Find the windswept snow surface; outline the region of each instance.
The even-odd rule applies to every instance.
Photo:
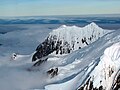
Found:
[[[107,34],[96,41],[83,48],[73,52],[68,55],[61,56],[57,55],[53,56],[53,54],[49,55],[48,60],[37,67],[33,67],[32,56],[34,54],[26,55],[20,55],[18,54],[14,60],[12,57],[12,53],[11,56],[9,56],[3,55],[5,56],[0,56],[0,90],[42,90],[40,89],[47,90],[76,90],[79,86],[83,85],[89,76],[90,75],[92,76],[95,71],[97,73],[95,69],[98,67],[100,62],[105,60],[103,60],[99,58],[103,55],[104,57],[104,50],[110,46],[116,43],[120,42],[120,30],[117,30]],[[58,75],[52,78],[46,73],[50,68],[56,68],[54,67],[58,67]],[[96,87],[97,80],[96,78],[96,82],[94,84]],[[116,68],[119,67],[119,64],[117,64]],[[34,31],[33,35],[35,33]],[[111,52],[110,56],[112,54]],[[38,33],[37,34],[39,37]]]

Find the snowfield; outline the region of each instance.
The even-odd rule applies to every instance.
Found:
[[[63,40],[65,38],[71,45],[71,39],[68,39],[72,37],[71,36],[75,39],[79,38],[80,41],[85,34],[87,38],[91,36],[91,31],[92,30],[94,30],[97,32],[93,34],[96,35],[96,38],[94,38],[93,42],[88,42],[89,44],[84,46],[80,49],[78,49],[77,43],[75,46],[75,50],[74,50],[70,53],[59,55],[61,54],[56,54],[55,52],[51,53],[45,57],[41,58],[43,59],[47,57],[47,61],[42,61],[38,66],[38,62],[35,66],[35,63],[40,61],[39,58],[36,62],[32,62],[32,58],[34,54],[34,52],[28,55],[26,55],[14,54],[17,52],[7,52],[5,51],[3,55],[1,51],[0,60],[0,90],[78,90],[76,89],[81,90],[81,88],[88,90],[92,90],[94,88],[101,88],[107,90],[113,89],[114,90],[117,86],[116,82],[116,78],[119,76],[120,64],[120,30],[111,31],[102,29],[97,27],[95,23],[93,23],[88,25],[88,26],[84,27],[86,31],[81,31],[86,33],[82,34],[80,30],[79,34],[78,33],[76,29],[79,29],[83,27],[81,27],[71,26],[62,26],[58,29],[53,30],[50,34],[51,35],[55,34],[55,35],[59,33],[59,39]],[[9,33],[3,35],[0,35],[0,37],[12,37],[12,41],[13,40],[17,39],[13,36],[13,34],[23,32],[17,36],[19,38],[24,33],[25,38],[23,35],[21,40],[20,38],[20,43],[13,47],[8,47],[10,48],[14,48],[17,50],[18,46],[17,45],[25,46],[25,47],[30,44],[31,47],[38,43],[38,39],[41,38],[42,33],[45,33],[44,38],[45,41],[45,36],[48,32],[43,32],[41,33],[40,31],[32,32],[28,30],[28,31],[9,32]],[[58,68],[57,74],[52,77],[51,74],[47,73],[50,69],[55,69]],[[90,25],[95,27],[90,30],[88,30],[88,29],[89,25]],[[0,46],[0,50],[5,50],[5,46],[3,45],[4,46]],[[67,34],[67,28],[70,33],[76,33],[74,34],[64,35],[65,34]],[[29,38],[33,38],[33,43],[29,43]],[[102,36],[97,36],[99,33],[97,30],[100,31],[102,30],[101,35]],[[23,38],[23,42],[27,40],[27,43],[21,42]],[[61,27],[64,32],[61,32]],[[79,37],[79,35],[80,35],[84,35],[83,36]],[[6,50],[11,50],[7,48],[6,48]],[[26,50],[29,52],[29,50],[25,49]],[[3,38],[6,40],[8,39]],[[104,34],[102,33],[105,32]],[[28,33],[29,35],[26,34]],[[65,36],[64,38],[62,37]]]

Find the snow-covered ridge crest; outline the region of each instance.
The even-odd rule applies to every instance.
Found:
[[[93,30],[100,31],[101,30],[102,32],[103,29],[93,22],[83,27],[74,26],[70,26],[64,25],[60,26],[58,29],[54,29],[49,35],[52,35],[50,36],[54,35],[58,35],[60,38],[61,34],[62,36],[68,32],[69,33],[72,35],[73,34],[77,34],[78,32],[82,32],[84,29],[84,32],[90,31],[91,33]],[[91,32],[91,30],[92,30],[92,31]],[[88,34],[88,33],[87,32],[87,34]]]
[[[63,25],[49,33],[48,37],[47,37],[43,43],[38,46],[36,50],[39,53],[35,53],[34,57],[33,55],[34,60],[33,61],[44,56],[46,56],[51,53],[54,52],[56,54],[67,54],[79,49],[80,49],[86,46],[95,41],[101,37],[109,32],[109,30],[105,30],[101,28],[93,22],[89,24],[84,27],[70,26]],[[45,55],[40,55],[40,54],[44,53],[42,52],[44,51]],[[43,48],[44,50],[42,50]]]
[[[107,48],[104,52],[103,56],[102,56],[100,61],[98,65],[93,71],[91,74],[91,76],[92,76],[96,77],[94,79],[94,81],[93,85],[97,87],[101,86],[100,85],[100,84],[102,85],[104,89],[109,90],[117,90],[117,88],[118,86],[114,84],[116,84],[114,78],[115,80],[116,75],[120,72],[119,69],[120,71],[120,42],[117,43]],[[98,84],[99,83],[94,83],[99,81],[102,82]]]
[[[64,44],[64,42],[68,42],[69,45],[70,43],[70,47],[72,50],[76,50],[85,46],[86,46],[91,43],[98,39],[100,37],[101,37],[107,33],[109,31],[104,30],[97,25],[93,22],[89,24],[84,27],[70,26],[63,25],[57,29],[53,30],[49,35],[49,39],[52,39],[58,41],[62,41],[62,44]]]
[[[93,71],[91,72],[90,76],[84,85],[80,88],[79,89],[81,90],[82,88],[86,89],[85,88],[88,90],[89,89],[98,88],[100,89],[98,90],[118,90],[119,87],[120,89],[119,81],[120,83],[120,42],[116,43],[109,47],[105,49],[104,54],[101,56],[100,61]],[[90,88],[90,86],[92,85],[92,87]]]

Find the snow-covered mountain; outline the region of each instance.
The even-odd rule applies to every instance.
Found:
[[[37,49],[38,49],[36,52],[41,52],[41,53],[45,52],[50,53],[52,53],[48,55],[45,53],[43,54],[48,57],[43,58],[36,63],[32,62],[32,58],[33,54],[27,55],[21,55],[14,53],[10,56],[9,55],[9,54],[0,55],[0,90],[119,90],[120,86],[120,71],[119,73],[120,67],[120,30],[111,31],[102,29],[95,24],[93,23],[92,23],[84,27],[68,26],[64,25],[55,30],[52,31],[45,40]],[[56,51],[55,47],[58,43],[51,43],[53,44],[49,43],[53,41],[55,42],[59,41],[60,39],[63,43],[57,46],[63,46],[62,47],[63,49],[68,47],[63,45],[64,40],[68,42],[69,44],[69,48],[71,48],[71,50],[69,54],[64,53],[60,54],[60,49],[59,51],[57,55],[56,56]],[[23,31],[22,33],[27,34],[29,37],[34,38],[35,41],[39,39],[39,33],[45,34],[43,32],[29,31]],[[20,42],[23,44],[25,44],[25,46],[29,45],[30,40],[27,41],[27,44],[23,42],[23,43],[21,41],[21,40],[25,38],[24,42],[25,41],[31,38],[26,38],[25,34],[18,37],[22,36]],[[4,36],[5,37],[9,36],[8,35],[12,36],[13,41],[18,40],[13,36],[15,33],[9,33]],[[51,38],[55,35],[59,35],[61,37],[57,37],[57,39],[55,39]],[[86,39],[86,42],[82,43],[81,39],[83,39],[85,35]],[[74,46],[75,48],[73,50],[72,45],[72,40],[76,41],[75,42]],[[92,34],[93,34],[94,38],[90,40],[87,38],[90,38]],[[11,49],[4,49],[5,50],[0,49],[4,52],[6,50],[6,51]],[[81,49],[78,49],[79,45],[81,45]],[[70,36],[75,36],[74,39]],[[19,34],[21,32],[15,31]],[[94,33],[90,32],[90,31],[94,31]],[[73,32],[73,28],[74,30],[76,32]],[[67,31],[69,31],[70,32],[68,34]],[[7,46],[3,45],[1,45],[5,47]],[[17,47],[12,47],[17,49]],[[18,45],[16,42],[16,46]],[[42,49],[40,49],[41,45]],[[81,34],[78,33],[83,33]],[[76,35],[81,35],[79,36]],[[42,51],[39,50],[44,50]],[[39,53],[37,54],[40,55]]]
[[[45,86],[45,90],[77,90],[75,89],[80,90],[118,90],[119,87],[120,89],[120,71],[119,73],[120,67],[120,30],[118,30],[104,36],[95,42],[88,46],[74,52],[70,54],[66,57],[64,59],[60,59],[60,60],[56,62],[58,69],[58,74],[55,78],[54,76],[54,80],[58,82],[58,83],[53,84]]]
[[[33,56],[33,61],[36,61],[34,60],[39,59],[50,54],[51,53],[62,54],[60,55],[65,54],[67,54],[79,49],[80,49],[86,46],[95,41],[104,35],[109,32],[109,30],[105,30],[101,28],[93,22],[89,24],[84,27],[70,26],[63,25],[57,29],[56,29],[49,33],[48,37],[46,38],[44,42],[39,45],[36,50],[36,52]]]
[[[115,44],[114,44],[111,46],[105,49],[104,53],[100,58],[100,60],[98,64],[91,73],[84,85],[82,86],[77,90],[80,90],[84,88],[85,89],[90,90],[88,89],[92,90],[94,87],[94,89],[97,88],[95,89],[99,88],[99,90],[118,90],[120,87],[120,83],[119,85],[120,81],[120,42],[119,42]]]

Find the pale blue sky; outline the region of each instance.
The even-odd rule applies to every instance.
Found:
[[[0,0],[0,16],[32,16],[49,15],[76,15],[93,14],[120,14],[120,0]]]

